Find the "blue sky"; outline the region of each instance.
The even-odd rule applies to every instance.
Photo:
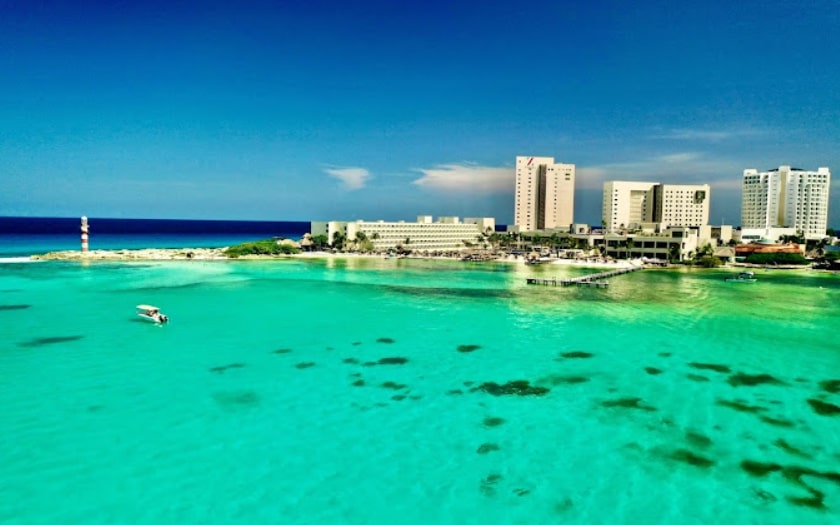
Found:
[[[165,2],[0,0],[0,215],[247,219],[259,220],[412,219],[418,215],[494,216],[502,224],[513,217],[513,168],[516,155],[548,156],[577,166],[576,221],[600,224],[601,188],[606,179],[712,184],[712,222],[740,223],[740,187],[743,168],[771,169],[783,164],[808,169],[824,166],[840,172],[840,8],[836,1],[660,1],[400,2],[295,0],[231,2],[169,0]],[[829,226],[840,227],[840,188],[832,191]]]

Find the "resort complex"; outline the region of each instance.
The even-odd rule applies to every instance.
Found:
[[[575,164],[556,163],[553,157],[516,156],[514,172],[514,223],[507,225],[506,232],[496,232],[496,218],[471,218],[419,216],[416,222],[376,220],[311,222],[311,239],[320,238],[324,244],[354,251],[422,253],[476,250],[528,252],[530,258],[563,254],[574,258],[645,259],[656,262],[696,260],[700,256],[734,260],[737,254],[770,253],[806,253],[805,242],[826,239],[830,177],[828,167],[808,172],[787,166],[761,173],[753,169],[745,170],[743,182],[742,229],[723,224],[710,225],[711,184],[687,184],[618,180],[603,182],[601,225],[574,223]],[[737,250],[731,247],[761,240],[762,248]]]
[[[745,169],[743,177],[742,226],[739,230],[730,225],[710,225],[711,189],[710,184],[668,184],[638,181],[606,181],[603,186],[601,228],[568,222],[568,215],[552,211],[555,204],[564,211],[574,209],[574,166],[570,164],[572,174],[563,181],[571,183],[559,192],[547,190],[557,187],[557,167],[551,157],[533,157],[517,156],[516,163],[515,223],[507,228],[509,233],[534,236],[567,235],[580,249],[598,248],[603,255],[616,258],[640,257],[683,261],[702,253],[711,255],[723,246],[762,241],[763,249],[743,250],[738,253],[805,253],[805,241],[819,241],[827,238],[830,171],[824,166],[812,172],[786,166],[760,173],[754,169]],[[799,239],[799,243],[781,247],[782,243]],[[724,255],[734,258],[735,249],[731,251]],[[774,243],[780,243],[778,248],[770,248]]]
[[[683,260],[691,256],[706,245],[713,246],[731,241],[732,226],[713,228],[708,225],[710,208],[711,190],[708,184],[687,185],[629,181],[609,181],[604,183],[601,228],[573,222],[574,206],[575,168],[574,164],[555,164],[553,157],[516,156],[514,224],[507,227],[511,234],[565,235],[580,249],[590,250],[597,249],[602,256],[619,258],[640,257],[665,260]]]
[[[516,222],[497,232],[496,218],[419,215],[415,221],[353,220],[312,221],[308,232],[299,240],[281,237],[210,251],[196,250],[89,252],[89,225],[86,217],[81,217],[81,252],[56,252],[35,258],[172,259],[206,259],[249,256],[272,256],[321,251],[455,257],[468,260],[519,259],[529,262],[549,262],[554,259],[572,259],[584,262],[637,259],[657,265],[672,262],[688,262],[712,265],[752,258],[806,264],[806,255],[826,267],[833,267],[838,257],[827,227],[830,172],[824,166],[813,172],[785,166],[769,171],[745,170],[743,181],[742,228],[709,224],[711,193],[710,184],[666,184],[658,182],[616,180],[603,182],[601,225],[573,223],[575,165],[555,163],[552,157],[516,156],[514,212]]]

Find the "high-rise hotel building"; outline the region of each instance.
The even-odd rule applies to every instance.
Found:
[[[830,179],[829,167],[821,167],[816,171],[808,171],[788,166],[759,173],[756,169],[747,169],[743,171],[742,214],[742,230],[768,230],[778,228],[792,228],[803,234],[806,239],[820,239],[825,237],[827,228]]]
[[[604,183],[602,214],[604,225],[608,232],[644,223],[659,223],[671,227],[696,227],[708,225],[710,205],[710,188],[709,184],[697,185],[686,185],[664,184],[649,182],[610,181]]]
[[[566,228],[574,223],[575,164],[555,164],[553,157],[538,157],[516,156],[515,204],[514,221],[521,231],[531,231],[556,228]]]

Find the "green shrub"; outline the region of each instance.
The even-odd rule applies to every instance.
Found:
[[[245,255],[269,255],[292,254],[300,253],[299,249],[293,246],[278,243],[275,239],[267,239],[258,241],[244,243],[230,247],[225,251],[225,255],[232,258],[236,258]]]
[[[803,265],[808,264],[808,260],[798,253],[753,253],[746,257],[745,262],[752,264],[769,264],[792,265]]]
[[[703,256],[697,261],[697,265],[704,268],[714,268],[719,266],[723,263],[721,261],[718,257],[710,256]]]

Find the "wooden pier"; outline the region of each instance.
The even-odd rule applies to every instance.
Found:
[[[546,286],[561,286],[565,287],[570,286],[583,287],[606,288],[609,286],[609,282],[604,280],[610,277],[642,270],[643,266],[636,266],[632,267],[628,267],[571,278],[559,280],[555,278],[549,279],[531,278],[527,278],[527,284],[541,285]]]

